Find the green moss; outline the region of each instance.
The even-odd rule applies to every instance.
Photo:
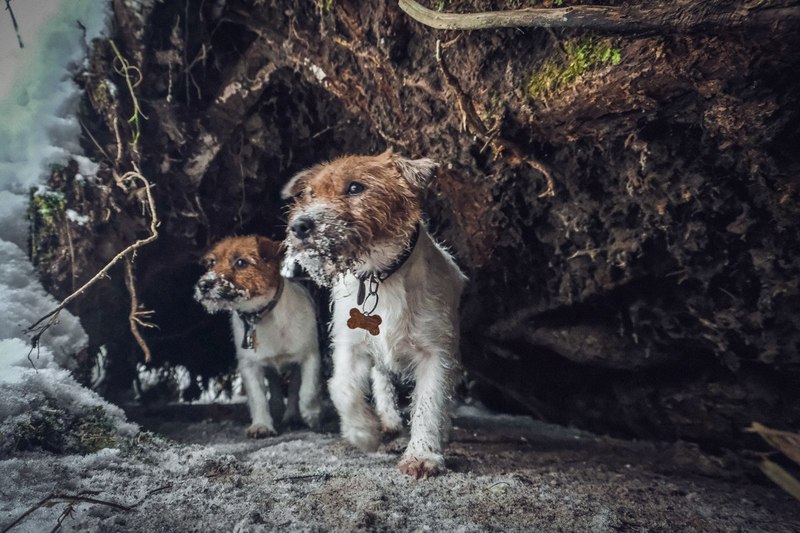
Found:
[[[620,64],[621,58],[621,50],[617,47],[612,39],[604,38],[580,38],[564,42],[564,52],[561,57],[548,59],[531,77],[528,84],[528,94],[533,99],[548,99],[553,97],[558,91],[574,82],[577,78],[587,72],[602,67]]]
[[[52,224],[66,211],[66,198],[61,192],[35,190],[35,188],[31,190],[30,205],[31,215],[39,218],[44,222],[48,224]]]
[[[29,197],[28,218],[30,225],[30,256],[35,266],[50,259],[58,246],[60,227],[64,222],[67,202],[65,196],[59,192],[32,188]]]
[[[335,0],[316,0],[317,8],[319,12],[330,13],[334,5]]]
[[[71,413],[55,405],[53,401],[47,400],[44,404],[32,409],[25,419],[18,422],[8,438],[6,446],[0,446],[0,452],[13,454],[15,452],[41,450],[57,454],[68,454],[75,453],[82,454],[93,453],[99,450],[117,446],[117,438],[115,426],[102,407],[98,406],[79,414]]]
[[[95,452],[101,449],[114,447],[117,443],[115,426],[102,407],[97,406],[91,410],[85,417],[77,421],[75,432],[75,436],[77,440],[79,453],[90,453]]]

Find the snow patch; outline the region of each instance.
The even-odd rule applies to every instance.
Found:
[[[128,423],[122,410],[106,402],[94,392],[79,385],[67,370],[74,364],[71,356],[85,348],[88,340],[77,318],[65,310],[41,338],[37,349],[31,350],[28,327],[57,307],[57,300],[45,291],[25,251],[28,245],[27,209],[29,194],[50,195],[58,201],[59,194],[48,190],[43,184],[52,164],[65,165],[71,157],[76,160],[83,176],[94,176],[98,166],[82,155],[79,140],[81,128],[76,117],[81,93],[74,80],[89,48],[89,40],[99,36],[105,28],[109,10],[108,2],[88,0],[28,0],[12,4],[25,48],[19,48],[8,16],[0,16],[0,115],[4,118],[0,132],[0,453],[16,454],[23,450],[49,449],[53,451],[76,449],[69,439],[84,444],[85,438],[102,438],[108,441],[89,443],[84,449],[98,449],[113,443],[117,437],[128,437],[138,433],[138,426]],[[80,225],[88,219],[72,210],[66,210],[67,217]],[[51,446],[50,439],[60,440],[63,447]]]
[[[82,226],[89,222],[89,218],[87,215],[82,215],[78,213],[72,209],[66,209],[66,215],[67,219],[74,223]]]

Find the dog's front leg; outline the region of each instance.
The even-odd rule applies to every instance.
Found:
[[[385,371],[378,368],[378,366],[373,366],[371,372],[373,396],[375,403],[376,410],[380,419],[381,425],[381,431],[388,437],[396,436],[402,429],[402,420],[398,410],[395,388],[391,380],[391,376]]]
[[[239,370],[247,393],[247,397],[252,423],[246,430],[247,437],[252,438],[264,438],[275,434],[273,423],[267,406],[266,391],[263,368],[258,364],[243,362],[240,361]]]
[[[281,419],[284,415],[287,409],[284,403],[283,386],[283,379],[280,371],[273,366],[269,365],[262,368],[266,377],[267,383],[267,388],[269,392],[268,411],[272,418],[272,420]]]
[[[344,438],[363,451],[369,452],[377,450],[379,442],[379,434],[380,422],[366,399],[369,385],[370,371],[373,363],[367,355],[354,353],[351,345],[336,346],[332,357],[334,365],[333,375],[329,382],[330,395],[340,417],[341,434]]]
[[[282,421],[282,424],[287,427],[298,425],[301,423],[299,404],[299,392],[301,385],[301,379],[300,368],[293,364],[289,369],[289,380],[286,407]]]
[[[310,429],[316,430],[319,429],[320,415],[319,389],[320,367],[320,361],[318,353],[312,353],[307,356],[300,369],[302,377],[299,392],[299,407],[301,415],[303,419]]]
[[[421,355],[415,369],[415,386],[410,424],[410,439],[409,444],[398,466],[403,473],[418,479],[438,475],[444,468],[443,446],[449,427],[449,407],[452,383],[451,375],[453,366],[451,359],[446,353]]]

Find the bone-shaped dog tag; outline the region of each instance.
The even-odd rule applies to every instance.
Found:
[[[379,325],[381,324],[382,320],[379,315],[365,315],[356,308],[351,308],[350,313],[350,317],[347,322],[347,326],[351,329],[356,329],[358,328],[367,330],[371,335],[376,336],[380,333]]]

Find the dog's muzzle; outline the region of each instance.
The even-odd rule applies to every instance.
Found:
[[[195,286],[195,299],[207,307],[215,307],[233,302],[239,298],[245,296],[244,291],[238,290],[232,283],[225,279],[208,273],[199,279]]]
[[[213,287],[215,282],[209,279],[201,278],[196,285],[198,293],[202,295],[205,295],[209,293]]]
[[[302,215],[292,222],[290,226],[290,229],[295,238],[301,241],[308,239],[314,231],[316,225],[314,219],[306,215]]]

